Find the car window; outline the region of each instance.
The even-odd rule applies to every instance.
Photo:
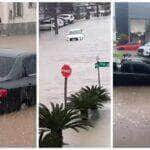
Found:
[[[2,78],[6,76],[7,76],[11,69],[15,61],[15,58],[9,57],[0,56],[0,78]]]
[[[133,71],[136,73],[141,73],[150,74],[150,67],[146,66],[148,65],[140,64],[133,64]]]
[[[26,57],[23,61],[23,67],[25,72],[25,76],[29,76],[35,74],[36,72],[36,56],[34,55],[33,55]]]
[[[131,68],[131,64],[129,63],[124,63],[121,67],[121,72],[131,73],[132,72]]]
[[[82,32],[82,30],[72,30],[74,31],[70,31],[69,34],[81,34]]]

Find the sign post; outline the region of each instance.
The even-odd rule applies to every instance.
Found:
[[[97,67],[98,75],[98,82],[99,88],[101,86],[100,81],[100,71],[99,67]],[[99,57],[97,55],[97,58],[96,56],[97,64],[99,63]]]
[[[95,64],[95,68],[97,69],[98,73],[98,82],[99,88],[101,86],[100,79],[100,67],[104,68],[105,67],[109,67],[109,62],[101,62],[99,61],[99,57],[97,55],[96,60],[97,62]]]
[[[61,71],[62,74],[65,80],[64,81],[64,104],[66,108],[67,100],[67,83],[68,79],[71,74],[72,70],[70,66],[65,64],[65,65],[62,66]]]

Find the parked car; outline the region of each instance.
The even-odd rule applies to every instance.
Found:
[[[150,56],[150,42],[148,42],[144,45],[139,47],[138,50],[138,54],[144,56]]]
[[[84,36],[82,29],[71,29],[67,35],[67,41],[71,41],[76,40],[76,41],[79,40],[83,40]]]
[[[99,12],[101,16],[105,16],[109,15],[111,11],[109,10],[111,9],[103,9],[99,11]]]
[[[36,55],[31,53],[24,52],[20,52],[13,50],[4,49],[0,49],[0,114],[6,113],[18,110],[21,108],[22,104],[24,104],[28,106],[33,106],[36,102]]]
[[[53,24],[51,19],[49,18],[43,18],[45,19],[41,19],[39,23],[40,28],[39,26],[40,30],[51,30],[53,28]]]
[[[142,59],[138,58],[138,59],[135,58],[134,60],[132,59],[122,61],[121,65],[116,63],[115,61],[113,64],[113,70],[114,68],[113,79],[114,85],[118,86],[131,85],[150,85],[150,60],[147,60],[143,58]]]
[[[54,18],[46,18],[41,20],[40,21],[40,30],[50,30],[54,28],[55,27]],[[64,25],[64,20],[59,18],[57,18],[57,23],[59,28],[64,26],[65,24]]]
[[[117,50],[137,50],[141,45],[142,44],[131,42],[128,43],[123,45],[119,45],[117,46]]]
[[[75,18],[73,14],[62,14],[58,16],[60,18],[64,20],[65,22],[65,24],[73,23]]]

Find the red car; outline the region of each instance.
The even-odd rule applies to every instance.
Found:
[[[128,43],[126,44],[117,46],[117,50],[137,50],[141,45],[142,44],[136,43]]]

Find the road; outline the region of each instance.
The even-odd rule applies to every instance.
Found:
[[[119,86],[121,87],[114,87],[114,101],[113,99],[114,108],[113,106],[114,112],[114,146],[119,147],[145,147],[150,146],[150,111],[149,107],[150,103],[149,98],[150,87],[148,86],[127,86],[123,87]],[[134,56],[138,52],[134,51],[128,51],[128,53],[130,53]]]
[[[129,86],[131,87],[118,87],[114,88],[114,145],[119,147],[124,146],[131,146],[135,147],[139,146],[142,147],[146,146],[150,146],[150,110],[149,108],[150,104],[149,97],[150,87],[135,87]]]
[[[110,17],[101,17],[99,18],[93,18],[90,20],[82,20],[78,21],[73,24],[64,27],[59,30],[59,35],[54,35],[54,33],[49,31],[40,33],[40,69],[40,102],[45,104],[49,106],[49,102],[59,103],[63,103],[63,92],[64,80],[61,74],[61,68],[63,64],[69,64],[72,69],[72,74],[68,81],[68,95],[77,91],[82,87],[86,85],[97,85],[97,71],[94,67],[94,63],[96,62],[96,56],[100,56],[100,60],[110,61],[110,45],[111,41],[110,32]],[[108,103],[104,109],[100,110],[101,117],[100,117],[95,125],[95,127],[88,132],[86,131],[82,131],[78,133],[73,132],[69,130],[64,132],[65,143],[68,143],[67,147],[78,146],[86,147],[87,146],[110,146],[110,103]],[[70,42],[66,41],[66,35],[69,30],[76,28],[82,28],[86,38],[82,41],[74,41]],[[101,69],[101,84],[110,91],[110,67]]]
[[[21,110],[17,112],[12,113],[3,115],[0,116],[0,147],[35,147],[36,139],[36,111],[35,107],[31,107],[33,108],[26,108]],[[36,40],[35,35],[30,35],[26,36],[14,36],[4,37],[0,37],[0,48],[16,49],[20,51],[24,51],[35,52],[36,50]]]

